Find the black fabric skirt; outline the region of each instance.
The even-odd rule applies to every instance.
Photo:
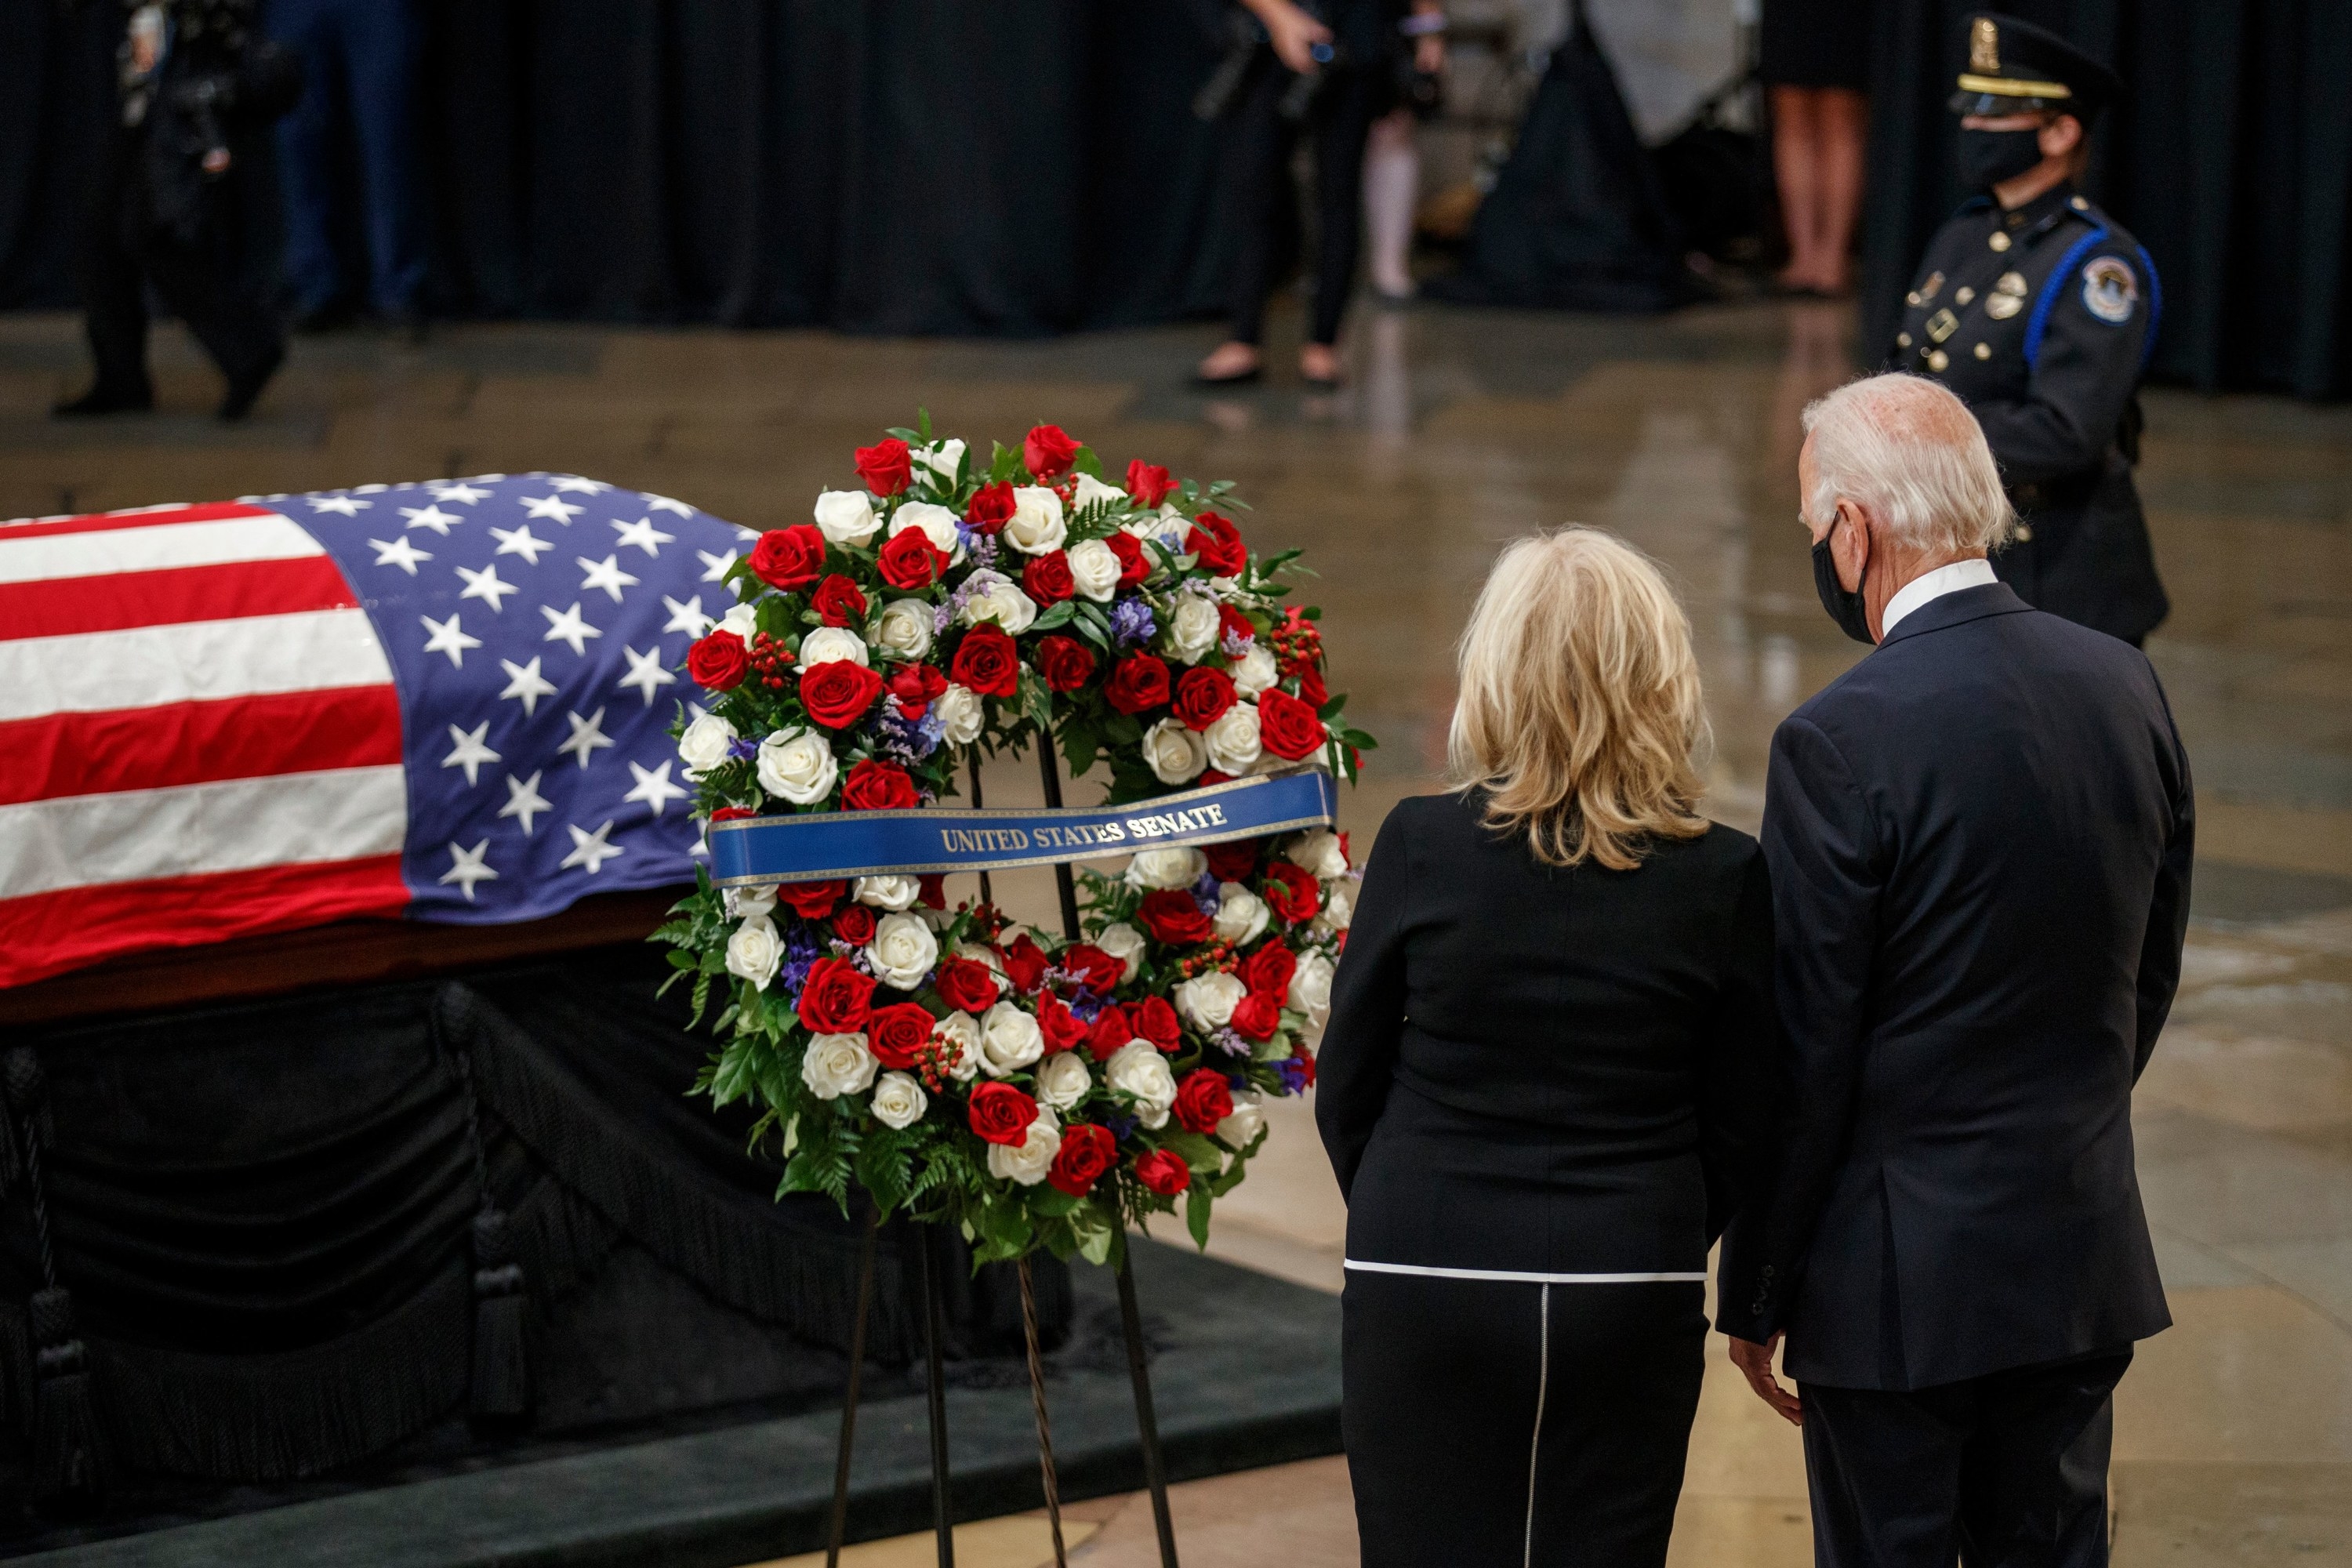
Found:
[[[1767,84],[1867,90],[1874,0],[1763,0],[1759,44],[1759,76]]]

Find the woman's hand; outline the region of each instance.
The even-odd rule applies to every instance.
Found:
[[[1774,1374],[1772,1363],[1784,1336],[1776,1332],[1769,1342],[1761,1344],[1734,1337],[1730,1337],[1730,1359],[1746,1377],[1752,1390],[1771,1408],[1793,1425],[1802,1426],[1802,1405],[1798,1394],[1781,1384]]]
[[[1423,75],[1438,75],[1444,71],[1446,61],[1444,36],[1442,30],[1419,34],[1414,40],[1414,68]],[[1412,8],[1415,16],[1444,18],[1444,7],[1434,0],[1417,0]]]
[[[1274,52],[1284,66],[1295,74],[1310,75],[1319,68],[1311,50],[1315,45],[1332,41],[1332,31],[1291,0],[1243,0],[1245,5],[1267,29]]]

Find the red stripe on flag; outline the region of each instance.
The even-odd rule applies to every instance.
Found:
[[[356,606],[358,603],[331,557],[320,555],[15,583],[0,583],[0,640],[103,632],[186,622],[207,621]]]
[[[272,515],[270,508],[240,502],[214,502],[126,512],[98,514],[24,523],[0,524],[0,542],[48,535],[78,533]]]
[[[395,687],[385,684],[273,694],[93,712],[68,712],[0,724],[0,804],[400,763],[403,759],[401,717]]]
[[[133,952],[195,945],[300,928],[348,918],[399,916],[410,901],[398,854],[382,857],[79,888],[0,901],[0,988],[19,985]]]

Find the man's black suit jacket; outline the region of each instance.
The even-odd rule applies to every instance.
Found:
[[[2134,647],[2029,607],[2005,584],[1948,593],[1908,615],[1870,656],[1787,718],[1772,741],[1762,837],[1775,903],[1777,991],[1792,1066],[1788,1112],[1769,1159],[1770,1194],[1735,1219],[1720,1260],[1718,1327],[1759,1342],[1786,1329],[1788,1373],[1801,1384],[1908,1391],[2127,1344],[2169,1325],[2135,1173],[2129,1103],[2177,988],[2189,901],[2194,815],[2188,763],[2155,672]]]

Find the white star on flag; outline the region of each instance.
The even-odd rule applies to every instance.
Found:
[[[520,593],[520,588],[500,579],[493,563],[478,572],[462,566],[456,567],[458,575],[468,584],[460,594],[461,599],[478,598],[487,601],[495,614],[502,610],[502,595]]]
[[[701,637],[716,622],[701,609],[701,597],[698,594],[683,603],[664,595],[664,604],[670,612],[670,618],[662,630],[665,634],[681,631],[693,637]]]
[[[445,768],[463,766],[469,788],[476,784],[480,765],[486,763],[498,763],[501,756],[484,743],[488,722],[485,721],[469,732],[452,723],[447,728],[454,748],[440,765]]]
[[[518,665],[512,661],[501,659],[502,667],[511,678],[509,684],[499,694],[500,699],[519,699],[524,706],[527,718],[534,716],[536,700],[541,697],[552,695],[559,689],[555,684],[545,679],[541,673],[542,658],[535,656],[525,665]]]
[[[623,651],[629,664],[628,673],[616,683],[624,689],[640,689],[645,706],[650,706],[659,687],[675,684],[677,677],[663,665],[661,648],[657,646],[643,654],[625,646]]]
[[[624,797],[625,802],[644,802],[649,805],[655,816],[660,816],[668,799],[685,799],[689,792],[670,781],[671,762],[665,761],[654,769],[647,769],[632,761],[628,764],[637,784]]]
[[[532,534],[527,523],[512,531],[493,527],[488,531],[501,542],[495,554],[520,554],[524,556],[529,563],[535,566],[539,552],[552,550],[554,546]]]
[[[439,884],[460,883],[466,900],[474,901],[476,881],[499,879],[499,873],[485,863],[489,840],[485,837],[469,851],[453,841],[447,846],[453,860],[452,867],[438,879]]]
[[[600,588],[607,592],[612,601],[616,604],[622,602],[624,587],[637,584],[641,580],[620,568],[616,552],[597,563],[583,557],[575,557],[584,574],[581,586],[583,591]]]
[[[584,771],[594,750],[614,746],[614,742],[601,731],[601,722],[607,710],[601,706],[593,715],[583,720],[574,710],[566,715],[572,728],[571,738],[555,748],[559,753],[576,753],[579,766]]]
[[[688,504],[673,499],[648,492],[641,492],[650,509],[668,511],[684,518],[691,518],[694,510]]]
[[[377,566],[392,565],[399,567],[414,578],[417,574],[416,562],[433,559],[431,552],[418,550],[404,536],[390,542],[370,539],[366,542],[379,552],[375,563]]]
[[[613,488],[608,484],[578,475],[551,476],[547,482],[551,489],[562,493],[597,494]]]
[[[735,564],[738,558],[737,552],[730,551],[719,555],[697,549],[696,553],[707,568],[700,581],[709,583],[723,582],[728,572]]]
[[[447,654],[454,667],[461,668],[464,650],[482,647],[481,641],[462,631],[459,614],[454,612],[446,622],[436,622],[430,616],[419,616],[431,635],[425,647],[425,653],[443,652]]]
[[[405,526],[411,530],[428,528],[446,538],[451,527],[465,521],[461,516],[442,511],[437,505],[429,505],[424,509],[404,508],[398,509],[403,516],[408,520]]]
[[[543,773],[542,770],[533,772],[529,780],[519,780],[509,774],[506,781],[509,795],[509,802],[497,814],[501,818],[519,818],[527,837],[532,836],[534,815],[552,809],[551,803],[540,795],[537,787]]]
[[[581,602],[576,602],[561,615],[547,605],[541,606],[541,613],[548,618],[550,625],[542,641],[565,641],[575,654],[584,656],[585,639],[601,637],[601,631],[583,620]]]
[[[521,503],[529,518],[557,521],[561,525],[568,527],[572,517],[581,513],[584,509],[579,505],[564,501],[555,496],[538,498],[521,498]]]
[[[488,497],[491,491],[463,482],[448,482],[425,487],[435,501],[470,505]]]
[[[624,847],[605,841],[614,826],[613,820],[608,819],[593,835],[575,825],[566,824],[575,847],[560,864],[560,869],[582,866],[589,875],[596,874],[604,860],[624,854]]]
[[[309,503],[316,513],[334,512],[346,517],[355,518],[358,510],[370,509],[373,503],[346,496],[310,498]]]
[[[677,536],[656,530],[646,516],[631,524],[614,521],[612,525],[616,532],[616,545],[622,547],[634,545],[642,549],[650,557],[657,556],[659,544],[675,542]]]

